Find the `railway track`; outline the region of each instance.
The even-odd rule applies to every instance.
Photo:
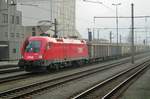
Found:
[[[93,86],[86,90],[72,97],[71,99],[117,99],[117,96],[121,94],[120,92],[124,92],[122,91],[124,90],[120,91],[122,88],[123,87],[128,84],[128,86],[131,80],[132,82],[134,78],[140,77],[138,76],[140,75],[149,67],[150,63],[149,61],[147,61],[137,66],[131,68],[116,75],[110,78],[105,80],[105,81],[99,83],[94,86]],[[124,89],[125,91],[125,88]]]
[[[36,73],[35,75],[31,73],[28,73],[23,72],[19,73],[18,75],[18,73],[14,75],[12,74],[9,75],[11,76],[5,76],[0,78],[0,84],[5,83],[12,81],[18,80],[25,79],[29,77],[32,77],[33,75],[36,76]],[[101,67],[97,67],[100,68],[105,68],[103,67],[111,65],[114,64],[118,63],[116,62],[112,62],[112,63],[105,65]],[[119,63],[125,61],[126,62],[129,60],[122,60],[124,61],[120,61]],[[96,67],[95,69],[97,69]],[[31,74],[32,74],[32,75],[31,76]]]
[[[19,67],[12,67],[10,68],[0,69],[0,74],[3,74],[15,72],[23,71],[24,70],[20,70]]]
[[[11,63],[13,64],[10,63],[8,64],[6,64],[0,65],[0,74],[10,73],[15,72],[17,72],[21,71],[18,66],[17,64]]]
[[[0,78],[0,84],[1,84],[12,81],[17,80],[19,80],[27,78],[32,76],[31,73],[21,72],[15,75],[4,77]]]
[[[5,76],[0,78],[0,84],[2,84],[2,83],[10,82],[10,81],[19,80],[19,79],[24,79],[27,78],[27,77],[21,75],[24,75],[24,73],[23,74],[21,73],[21,74],[13,75],[13,73],[10,73],[10,76]],[[116,62],[112,62],[109,64],[108,65],[110,65],[110,64],[115,64]],[[130,59],[122,60],[122,61],[128,61]],[[1,76],[5,75],[5,73],[4,74],[2,73],[3,75],[0,75]],[[21,71],[18,71],[18,72],[21,72]],[[6,73],[6,74],[9,75],[9,74]],[[92,65],[94,65],[93,63]],[[106,66],[105,64],[104,66]],[[141,57],[141,56],[140,56]],[[105,63],[105,62],[104,63]],[[97,64],[97,63],[96,64]],[[1,69],[0,69],[1,70]],[[31,73],[30,74],[31,74]],[[13,76],[12,75],[13,75]]]
[[[128,63],[129,59],[127,59],[123,61],[118,63],[112,62],[111,64],[105,65],[101,67],[92,69],[93,70],[83,71],[85,72],[80,72],[70,75],[58,78],[52,80],[48,80],[36,83],[32,83],[32,84],[17,88],[16,88],[2,92],[0,92],[0,99],[1,97],[3,98],[10,99],[8,98],[13,99],[17,99],[21,97],[23,97],[27,95],[28,96],[29,94],[33,94],[37,92],[40,92],[42,90],[56,86],[60,84],[62,84],[69,81],[74,80],[79,78],[77,77],[81,77],[89,75],[97,72],[111,68],[120,64],[120,65],[126,63]],[[32,76],[33,75],[27,74],[29,75],[25,75],[21,76],[21,75],[17,77],[18,76],[14,77],[10,77],[9,79],[9,77],[5,79],[0,79],[0,83],[3,83],[12,81],[16,80],[25,79]],[[51,86],[46,86],[49,85]],[[19,91],[19,95],[18,93]],[[12,95],[13,93],[13,97]],[[109,66],[110,65],[112,66]],[[90,72],[92,73],[89,73]]]
[[[6,66],[7,67],[3,67],[6,68],[3,70],[4,69],[0,69],[0,77],[1,76],[2,76],[1,74],[3,74],[3,75],[6,74],[10,73],[10,75],[11,76],[7,76],[3,78],[0,78],[0,84],[3,83],[15,80],[24,79],[29,77],[22,76],[22,74],[16,75],[15,76],[12,74],[11,73],[20,72],[22,71],[17,68],[17,71],[15,65],[14,66],[14,67],[11,68]],[[136,59],[138,59],[142,58],[144,58],[142,57],[146,55],[144,54],[140,55],[137,55]],[[130,59],[126,59],[127,63],[129,60]],[[113,61],[112,63],[114,63]],[[6,71],[4,70],[6,69]],[[123,61],[124,61],[124,60],[123,59]],[[104,61],[104,63],[105,63],[105,62]],[[96,62],[96,64],[97,64],[97,63]],[[9,69],[10,69],[10,70],[9,71]],[[24,73],[23,74],[24,76]],[[13,75],[13,76],[12,77],[12,75]]]
[[[0,68],[1,69],[5,69],[14,67],[18,67],[17,64],[9,64],[5,65],[1,65]]]
[[[50,80],[46,80],[41,82],[33,83],[29,85],[24,86],[9,90],[2,92],[0,92],[0,98],[7,99],[16,99],[28,96],[34,94],[34,93],[38,93],[44,90],[51,89],[49,88],[55,87],[61,84],[63,84],[67,82],[81,78],[95,73],[108,69],[113,68],[115,66],[116,66],[127,63],[127,61],[122,61],[124,62],[114,63],[110,65],[109,63],[109,65],[96,68],[93,68],[95,69],[80,72],[70,75],[65,76]]]

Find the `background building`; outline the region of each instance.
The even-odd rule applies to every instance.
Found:
[[[21,7],[19,5],[18,9],[22,11],[23,15],[23,25],[28,27],[31,26],[30,28],[34,27],[36,27],[37,26],[39,21],[46,20],[52,21],[51,22],[51,27],[48,31],[47,28],[44,28],[43,31],[46,31],[52,35],[55,33],[50,29],[54,30],[54,25],[55,21],[54,21],[56,18],[57,26],[56,24],[57,28],[58,35],[59,37],[63,37],[78,36],[80,39],[81,35],[77,32],[76,27],[75,17],[76,11],[76,0],[17,0],[17,3],[20,4],[20,3],[23,4]],[[32,4],[32,6],[26,6],[24,5],[27,4]],[[31,29],[28,30],[26,30],[31,33],[32,32]],[[33,18],[34,20],[34,21],[30,19]],[[33,6],[36,5],[38,6]],[[38,31],[40,30],[35,30]]]
[[[54,20],[56,18],[58,25],[58,35],[61,37],[77,36],[76,32],[75,19],[75,8],[76,0],[51,0],[52,8],[52,20]]]
[[[16,10],[16,5],[14,4],[16,4],[15,0],[11,1],[13,0],[0,0],[0,36],[1,34],[0,39],[0,60],[15,60],[19,58],[20,58],[19,52],[19,48],[22,40],[23,37],[24,39],[24,34],[22,32],[22,16],[21,12]]]

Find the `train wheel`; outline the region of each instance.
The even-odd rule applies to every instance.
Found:
[[[49,66],[47,66],[46,70],[48,71],[52,71],[52,68],[50,64]]]

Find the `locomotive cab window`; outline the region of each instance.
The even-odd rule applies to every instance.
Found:
[[[34,52],[35,53],[40,52],[40,50],[41,42],[39,41],[30,41],[26,48],[26,52]]]

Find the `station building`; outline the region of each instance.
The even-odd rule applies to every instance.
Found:
[[[22,23],[22,14],[21,12],[16,10],[15,2],[16,4],[15,0],[13,0],[13,2],[10,0],[0,0],[0,60],[16,60],[20,58],[19,49],[21,42],[24,37],[24,33],[22,33],[22,28],[23,30]]]

